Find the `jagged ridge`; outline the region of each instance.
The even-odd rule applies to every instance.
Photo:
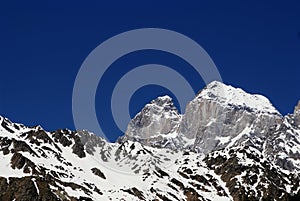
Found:
[[[144,110],[133,119],[125,136],[116,143],[109,143],[93,134],[86,131],[71,131],[67,129],[48,132],[39,126],[30,128],[20,124],[13,123],[6,118],[0,117],[0,200],[186,200],[296,200],[300,198],[299,188],[300,152],[300,137],[299,110],[297,106],[293,114],[282,117],[266,98],[256,95],[252,96],[239,89],[235,89],[217,82],[213,82],[198,94],[187,106],[186,112],[182,117],[177,111],[169,97],[158,98],[146,106]],[[245,101],[241,100],[235,102],[236,93],[241,97],[247,97]]]

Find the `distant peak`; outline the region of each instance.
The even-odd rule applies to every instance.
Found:
[[[33,127],[35,128],[34,129],[37,131],[39,131],[44,130],[41,125],[37,125]]]
[[[165,104],[169,105],[173,105],[173,101],[171,97],[167,95],[163,96],[162,96],[155,98],[157,99],[152,100],[150,104],[155,104],[160,106],[167,105]]]
[[[280,115],[280,114],[273,106],[269,100],[265,97],[261,95],[255,94],[250,94],[246,92],[242,89],[231,86],[218,81],[214,81],[209,84],[201,91],[199,93],[196,98],[196,99],[200,99],[213,100],[222,104],[227,105],[231,105],[248,108],[256,112],[263,112]]]
[[[220,86],[228,86],[226,85],[222,82],[218,81],[212,81],[212,82],[208,84],[206,88],[212,88]]]
[[[172,98],[170,96],[166,95],[162,96],[157,97],[154,101],[156,100],[167,101],[172,101]]]
[[[294,113],[297,114],[295,113],[300,113],[300,101],[299,99],[297,106],[295,106]]]

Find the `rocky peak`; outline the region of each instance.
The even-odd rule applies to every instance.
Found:
[[[167,96],[162,96],[164,97],[159,97],[152,101],[143,108],[141,112],[136,115],[131,121],[128,126],[124,139],[129,140],[127,139],[135,140],[139,141],[143,139],[147,139],[151,138],[155,136],[170,134],[176,132],[178,128],[181,117],[173,102],[171,97]]]
[[[142,109],[142,112],[146,112],[149,111],[150,113],[159,114],[166,113],[170,113],[170,115],[174,114],[177,115],[179,114],[176,107],[175,106],[173,102],[172,98],[166,95],[167,96],[157,97],[157,98],[153,100]]]
[[[298,103],[296,107],[295,105],[294,114],[299,113],[300,113],[300,99]]]
[[[280,113],[278,112],[267,98],[261,95],[248,93],[241,89],[233,87],[217,81],[213,81],[205,88],[199,92],[194,101],[199,101],[206,100],[215,101],[225,106],[232,106],[244,109],[251,111],[260,113],[264,113],[275,114],[280,115]]]
[[[294,126],[298,127],[299,129],[300,125],[300,101],[299,101],[297,106],[296,106],[294,110],[294,114],[292,116]]]
[[[256,95],[250,94],[239,88],[235,88],[216,81],[214,81],[201,91],[198,94],[192,101],[187,104],[185,115],[184,113],[180,127],[180,133],[190,139],[194,140],[194,149],[200,152],[207,153],[211,151],[239,144],[251,135],[262,136],[269,128],[269,126],[275,124],[276,120],[282,118],[281,114],[275,109],[267,98],[261,95]]]
[[[158,106],[171,105],[173,106],[174,105],[171,97],[167,95],[163,96],[158,97],[150,102],[152,103],[150,104],[157,104]]]
[[[4,129],[10,133],[16,133],[14,132],[21,130],[19,129],[24,128],[24,125],[16,123],[11,122],[8,118],[2,117],[0,115],[0,130],[1,130]],[[2,129],[1,128],[2,126]]]
[[[206,86],[203,90],[199,92],[195,98],[187,104],[185,115],[180,115],[174,105],[171,98],[167,96],[157,98],[143,108],[129,124],[125,135],[122,139],[136,140],[147,145],[167,147],[171,147],[177,149],[182,149],[191,148],[198,152],[207,153],[214,150],[221,149],[227,146],[232,146],[240,143],[251,135],[262,136],[266,133],[270,125],[274,125],[282,116],[273,106],[267,98],[261,95],[253,95],[248,93],[241,89],[226,85],[220,82],[214,81]]]

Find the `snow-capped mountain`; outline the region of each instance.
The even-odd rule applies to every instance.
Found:
[[[163,96],[156,99],[152,101],[143,108],[141,112],[136,115],[133,121],[130,122],[128,126],[128,131],[124,137],[129,139],[133,139],[138,141],[152,138],[161,135],[171,135],[177,132],[178,130],[181,119],[181,115],[179,114],[177,109],[169,96]]]
[[[282,118],[281,115],[272,105],[267,98],[260,95],[252,95],[245,92],[241,89],[237,89],[219,82],[212,82],[203,90],[187,105],[186,112],[182,119],[179,132],[190,140],[192,139],[194,143],[192,148],[200,152],[207,153],[213,150],[221,149],[227,146],[235,146],[251,135],[260,136],[267,132],[268,128]]]
[[[187,104],[186,111],[184,115],[179,114],[171,101],[171,97],[162,97],[167,100],[167,104],[160,104],[160,97],[150,103],[130,122],[127,130],[124,139],[133,139],[151,146],[157,146],[183,150],[188,148],[201,153],[205,153],[230,146],[234,146],[249,136],[249,134],[255,134],[255,136],[264,135],[271,125],[275,124],[282,119],[281,115],[272,105],[267,98],[260,95],[251,95],[240,89],[235,88],[216,81],[214,81],[201,91],[197,95],[194,99]],[[166,120],[172,129],[164,129]],[[153,111],[159,110],[159,115]],[[169,108],[172,108],[170,116]]]
[[[258,95],[251,95],[239,89],[217,82],[213,82],[204,89],[187,105],[185,114],[179,114],[171,99],[166,96],[157,98],[147,105],[129,124],[125,135],[119,139],[117,143],[108,143],[103,139],[87,131],[71,131],[67,129],[50,132],[46,131],[40,126],[28,127],[21,124],[13,123],[6,118],[0,116],[0,200],[8,201],[45,200],[179,200],[288,200],[300,200],[300,101],[293,114],[282,116],[265,97]]]

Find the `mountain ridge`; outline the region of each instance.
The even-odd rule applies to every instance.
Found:
[[[206,88],[189,103],[185,114],[179,114],[170,98],[166,96],[154,100],[145,106],[145,110],[135,116],[128,128],[126,134],[115,143],[110,143],[99,137],[87,131],[73,131],[65,129],[49,132],[44,130],[41,126],[29,127],[22,124],[14,123],[0,115],[0,200],[14,200],[18,201],[35,200],[177,200],[235,200],[300,200],[300,119],[298,109],[292,114],[283,116],[272,108],[269,102],[259,96],[251,101],[251,105],[247,105],[249,98],[239,102],[245,104],[234,105],[231,100],[234,94],[228,95],[230,101],[220,100],[208,93]],[[243,91],[215,82],[207,87],[219,90],[213,92],[225,94],[217,88],[228,89],[232,92],[238,91],[239,98],[244,96]],[[253,104],[256,100],[264,103],[253,109]]]
[[[143,108],[141,112],[136,115],[129,124],[125,136],[119,139],[128,139],[140,142],[152,146],[180,149],[192,149],[195,151],[207,153],[218,148],[223,148],[228,144],[233,143],[234,138],[244,131],[251,130],[251,127],[256,128],[260,124],[259,130],[262,131],[268,129],[269,124],[274,124],[284,117],[273,107],[268,99],[260,95],[253,95],[247,93],[241,89],[226,85],[220,82],[214,81],[208,85],[196,95],[196,97],[187,104],[185,114],[179,114],[177,110],[173,109],[178,117],[175,120],[171,118],[167,119],[172,128],[172,132],[157,132],[162,128],[158,126],[154,129],[150,129],[151,124],[161,125],[161,121],[165,122],[167,118],[163,117],[165,108],[160,109],[160,116],[143,112],[151,110],[148,104]],[[147,123],[143,124],[139,119],[148,119]],[[137,128],[139,132],[135,133]],[[144,136],[148,136],[147,140]],[[173,106],[173,103],[168,103]],[[168,100],[171,101],[170,97]],[[155,108],[156,106],[151,107]]]

